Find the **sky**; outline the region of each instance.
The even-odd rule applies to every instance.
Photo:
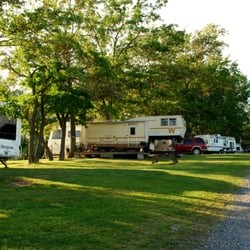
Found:
[[[207,24],[212,23],[218,25],[226,30],[228,33],[223,39],[225,43],[227,43],[229,47],[225,51],[226,55],[229,55],[232,61],[236,61],[238,63],[240,71],[250,79],[250,38],[249,34],[250,16],[250,0],[168,0],[167,7],[163,10],[162,15],[166,24],[177,24],[180,28],[192,33],[196,30],[203,29]]]

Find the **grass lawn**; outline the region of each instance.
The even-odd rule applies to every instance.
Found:
[[[206,237],[206,233],[217,223],[226,218],[235,192],[242,187],[244,177],[250,173],[250,154],[226,154],[216,155],[185,156],[179,159],[179,163],[174,165],[168,160],[162,160],[157,164],[153,164],[148,160],[91,159],[91,158],[60,161],[51,161],[43,160],[38,164],[28,165],[26,161],[8,161],[9,169],[0,168],[0,249],[122,249],[194,249],[199,240]]]

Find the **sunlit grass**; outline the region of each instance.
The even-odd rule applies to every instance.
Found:
[[[4,211],[0,210],[0,219],[8,218],[10,216]]]
[[[43,160],[38,164],[27,165],[27,161],[9,161],[9,169],[0,169],[0,249],[116,249],[120,248],[133,249],[193,249],[201,237],[205,237],[209,228],[225,218],[230,210],[234,193],[243,186],[244,177],[250,172],[250,154],[235,155],[215,155],[185,156],[179,159],[179,164],[173,164],[168,160],[160,160],[158,164],[152,164],[150,160],[102,159],[94,158],[78,159],[62,161],[53,161]]]

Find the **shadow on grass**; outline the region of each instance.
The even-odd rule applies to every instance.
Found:
[[[208,175],[212,173],[217,175],[219,174],[230,175],[233,170],[229,171],[224,169],[209,169],[204,172],[204,168],[190,167],[179,167],[175,165],[173,167],[166,169],[166,167],[158,165],[153,167],[156,169],[129,170],[131,169],[29,169],[13,169],[5,170],[5,173],[1,173],[0,181],[1,181],[7,184],[16,179],[22,177],[30,179],[32,185],[40,185],[48,188],[51,186],[67,189],[82,190],[93,187],[98,187],[103,190],[107,189],[108,190],[112,189],[125,190],[136,192],[146,192],[167,195],[178,195],[184,192],[189,191],[220,192],[223,193],[230,193],[239,187],[238,185],[230,183],[225,180],[219,180],[208,178]],[[184,171],[190,173],[198,173],[203,176],[201,177],[185,175]],[[236,168],[235,172],[240,175]]]
[[[137,161],[92,159],[49,163],[45,162],[28,168],[18,168],[16,162],[8,169],[0,170],[0,187],[2,192],[0,199],[0,249],[16,248],[29,249],[116,249],[120,248],[135,249],[192,249],[196,240],[207,230],[207,226],[214,220],[220,220],[229,201],[227,197],[232,195],[239,186],[224,179],[216,179],[208,178],[211,174],[232,176],[237,172],[237,176],[241,176],[245,170],[241,165],[224,165],[215,166],[201,158],[202,164],[190,156],[175,166],[164,160],[155,166],[148,161]]]

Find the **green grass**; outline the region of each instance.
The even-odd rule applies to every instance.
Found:
[[[243,184],[244,177],[250,173],[250,154],[235,154],[233,155],[215,155],[187,156],[182,157],[176,165],[167,160],[162,160],[157,164],[153,164],[148,160],[74,159],[61,162],[56,160],[52,162],[45,160],[38,164],[28,165],[26,161],[10,161],[8,169],[0,169],[0,249],[122,249],[193,249],[200,239],[205,238],[208,231],[217,223],[226,218],[234,194]]]

